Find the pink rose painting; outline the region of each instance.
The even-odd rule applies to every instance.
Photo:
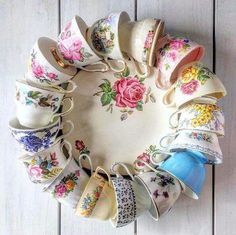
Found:
[[[42,169],[38,166],[30,166],[28,170],[29,170],[29,175],[32,177],[37,178],[41,177],[43,169]]]
[[[32,70],[33,74],[37,77],[43,77],[44,75],[44,71],[43,67],[34,60],[32,62]]]
[[[137,157],[138,160],[141,160],[149,164],[150,162],[150,155],[146,153],[144,153]],[[137,162],[137,165],[140,166],[144,166],[146,165],[142,162]]]
[[[55,189],[56,193],[56,197],[60,198],[65,196],[64,195],[67,191],[67,189],[65,185],[66,184],[61,183],[58,185],[56,185]]]
[[[99,90],[93,96],[99,96],[102,106],[107,106],[106,111],[112,113],[114,106],[120,109],[121,114],[120,118],[122,122],[127,119],[129,115],[130,115],[135,111],[133,110],[143,111],[143,105],[149,102],[155,103],[156,101],[155,97],[151,90],[151,87],[146,88],[144,83],[144,79],[140,78],[136,75],[132,76],[130,74],[129,69],[124,73],[117,73],[113,75],[118,79],[111,85],[111,81],[107,79],[103,79],[103,83],[99,85]]]
[[[180,88],[183,93],[184,94],[188,95],[192,95],[197,89],[199,85],[199,82],[196,80],[191,80],[191,81],[187,83],[183,83]]]

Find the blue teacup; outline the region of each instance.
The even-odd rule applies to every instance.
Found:
[[[22,149],[26,151],[29,155],[42,151],[49,148],[50,147],[55,143],[59,141],[69,134],[73,131],[74,127],[73,123],[69,120],[65,122],[69,124],[70,126],[69,131],[63,135],[57,138],[56,138],[59,131],[63,128],[63,124],[61,122],[60,118],[56,117],[52,123],[44,127],[38,128],[36,129],[32,129],[22,126],[19,122],[17,118],[13,118],[13,119],[9,121],[9,128],[13,137],[16,139]]]
[[[197,151],[193,151],[187,150],[183,152],[176,152],[174,153],[158,167],[160,169],[169,173],[175,177],[180,181],[181,185],[183,188],[183,193],[192,198],[197,199],[198,199],[202,189],[205,179],[206,172],[205,165],[207,159],[206,158],[203,154]]]

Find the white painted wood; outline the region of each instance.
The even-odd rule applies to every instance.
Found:
[[[0,170],[0,235],[49,235],[56,235],[58,224],[57,210],[58,204],[45,193],[41,193],[39,186],[31,183],[28,178],[24,168],[17,160],[20,153],[16,143],[10,135],[8,129],[8,120],[15,115],[14,98],[14,93],[15,89],[14,84],[15,79],[21,79],[26,69],[29,51],[34,42],[39,36],[46,35],[53,37],[57,34],[58,28],[58,4],[56,0],[45,1],[37,0],[32,1],[28,0],[19,1],[15,0],[9,1],[0,1],[0,12],[1,20],[0,29],[1,33],[0,42],[0,49],[1,53],[0,62],[1,79],[0,88],[0,128],[2,135],[0,139],[0,160],[1,158]]]
[[[226,136],[220,142],[224,156],[224,160],[223,164],[215,167],[215,235],[235,235],[236,233],[235,227],[236,209],[236,189],[235,185],[236,173],[235,167],[236,163],[235,152],[236,154],[236,146],[235,144],[236,136],[235,132],[236,128],[236,114],[235,103],[236,95],[235,91],[236,87],[236,81],[235,77],[236,69],[236,29],[235,25],[236,13],[236,5],[234,0],[222,1],[217,0],[216,3],[216,74],[221,78],[225,85],[229,95],[222,100],[222,106],[225,113],[226,123]]]
[[[212,44],[213,10],[212,1],[209,0],[205,1],[195,1],[183,0],[179,1],[165,0],[161,0],[157,1],[153,0],[138,0],[137,5],[137,19],[140,19],[150,17],[160,18],[166,21],[166,32],[179,35],[185,35],[198,42],[203,44],[206,48],[206,55],[204,61],[211,69],[212,65]],[[207,178],[203,192],[199,201],[196,201],[183,196],[176,204],[169,215],[163,218],[158,222],[153,222],[149,217],[144,217],[138,220],[138,234],[144,234],[187,235],[191,234],[202,235],[208,235],[212,234],[212,176],[211,178],[212,171],[211,167],[208,167]]]
[[[120,1],[112,0],[101,0],[97,1],[89,0],[79,0],[81,1],[73,0],[68,1],[66,0],[61,0],[61,20],[62,26],[75,15],[78,15],[83,18],[88,25],[90,25],[98,19],[105,16],[111,12],[115,12],[124,10],[128,12],[131,18],[134,18],[134,1],[118,0]],[[81,218],[75,216],[73,211],[69,208],[67,208],[62,205],[61,212],[61,235],[75,235],[80,234],[87,235],[94,234],[98,235],[109,234],[130,234],[130,235],[134,234],[134,223],[127,226],[123,228],[116,229],[111,226],[109,222],[103,222]]]

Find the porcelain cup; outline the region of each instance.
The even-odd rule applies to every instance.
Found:
[[[34,87],[30,85],[23,81],[16,81],[16,93],[15,97],[16,107],[16,115],[21,125],[30,128],[39,128],[47,125],[56,117],[63,116],[69,113],[73,108],[73,102],[72,98],[64,98],[64,94],[56,91]],[[66,100],[70,103],[68,110],[61,113],[57,113],[60,107]]]
[[[105,17],[97,21],[88,29],[87,36],[87,40],[90,46],[96,54],[104,58],[104,59],[112,70],[116,72],[121,72],[126,68],[126,64],[124,61],[124,56],[121,50],[120,43],[122,35],[121,36],[120,30],[121,26],[130,20],[129,15],[125,12],[120,12],[118,13],[112,13]],[[122,66],[119,68],[112,63],[108,58],[115,60]]]
[[[118,163],[113,164],[111,168],[111,172],[117,176],[112,178],[113,187],[115,191],[117,208],[117,212],[113,219],[111,217],[110,221],[113,227],[122,227],[134,221],[147,210],[151,207],[151,199],[142,184],[139,184],[130,172],[126,165],[123,163],[118,162]],[[131,178],[131,180],[123,178],[114,167],[119,166],[123,167],[126,172]]]
[[[68,120],[63,123],[59,117],[56,117],[51,124],[48,125],[44,127],[33,129],[27,128],[21,125],[18,120],[17,118],[13,118],[13,119],[9,121],[9,128],[13,137],[14,137],[19,144],[22,149],[28,154],[31,155],[46,149],[50,147],[55,143],[58,142],[63,139],[67,136],[72,132],[74,128],[74,123],[69,120]],[[57,136],[59,131],[63,129],[65,125],[68,125],[68,131],[62,135],[58,137]]]
[[[178,108],[194,100],[198,102],[205,99],[207,103],[208,102],[213,103],[217,101],[217,99],[224,97],[227,93],[224,86],[217,76],[214,74],[206,67],[199,62],[193,62],[182,67],[179,71],[177,80],[168,91],[164,94],[163,99],[163,104],[167,106],[175,106]]]
[[[58,42],[57,47],[58,50],[62,56],[62,60],[67,64],[71,65],[83,70],[88,71],[94,72],[95,71],[99,71],[103,72],[108,70],[109,68],[106,63],[100,62],[102,58],[96,55],[90,47],[86,40],[86,34],[88,27],[81,17],[75,15],[72,20],[67,23],[60,34],[58,38]],[[84,67],[87,65],[93,65],[91,69]]]
[[[156,66],[158,70],[158,75],[156,80],[156,84],[158,88],[164,89],[168,89],[177,79],[178,74],[178,70],[184,65],[188,64],[192,62],[200,60],[203,56],[205,51],[203,46],[196,43],[186,38],[177,36],[172,36],[168,35],[162,38],[159,42],[158,46],[158,50],[156,54],[157,58],[157,64]]]
[[[91,176],[79,201],[76,210],[76,215],[84,217],[97,219],[100,220],[108,220],[111,218],[113,218],[116,213],[115,194],[113,186],[111,180],[110,176],[105,170],[98,166],[94,174]],[[108,178],[108,181],[100,174],[97,172],[102,172],[106,174]]]
[[[67,160],[67,163],[65,167],[59,176],[47,187],[45,187],[44,191],[50,193],[53,198],[54,198],[63,204],[72,208],[76,208],[76,206],[83,192],[85,187],[89,180],[89,177],[87,173],[82,169],[82,165],[81,162],[82,158],[87,158],[90,164],[91,174],[93,171],[93,169],[91,161],[88,155],[84,154],[80,155],[79,162],[79,167],[76,161],[72,157]]]
[[[194,130],[208,132],[216,133],[219,136],[224,136],[224,115],[222,109],[216,105],[199,103],[200,104],[194,103],[193,103],[175,112],[170,116],[169,123],[171,128],[177,128],[177,130]]]

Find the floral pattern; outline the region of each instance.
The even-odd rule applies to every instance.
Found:
[[[76,171],[71,173],[64,177],[62,179],[59,184],[57,184],[54,188],[54,189],[53,193],[52,193],[55,198],[63,198],[67,197],[69,193],[73,192],[74,189],[77,184],[77,180],[79,179],[80,175],[80,170],[76,170]]]
[[[81,39],[77,36],[75,34],[71,28],[71,22],[69,22],[66,26],[62,33],[61,33],[59,37],[60,39],[58,43],[58,48],[64,59],[68,61],[70,64],[74,64],[76,61],[83,62],[88,59],[92,56],[92,54],[86,51],[85,47],[84,47]]]
[[[83,141],[81,140],[76,140],[75,143],[75,147],[79,152],[80,154],[84,154],[89,155],[90,153],[90,152],[86,146],[85,145]]]
[[[58,108],[58,104],[59,98],[57,97],[52,96],[54,95],[49,94],[45,96],[42,92],[38,91],[31,91],[25,90],[21,88],[17,88],[16,95],[16,100],[27,106],[33,105],[36,107],[50,108],[53,112]]]
[[[147,62],[149,53],[150,53],[150,51],[153,41],[154,36],[154,32],[153,30],[149,30],[149,31],[146,37],[144,45],[142,58],[143,62]]]
[[[87,193],[85,197],[83,199],[81,205],[81,215],[87,217],[91,215],[93,210],[96,205],[96,204],[99,199],[105,183],[105,180],[101,180],[101,181],[97,187],[90,193]]]
[[[120,73],[115,73],[114,75],[117,79],[112,86],[110,81],[106,79],[103,79],[103,83],[99,85],[99,91],[93,94],[96,96],[100,96],[100,99],[102,106],[107,106],[106,111],[112,113],[114,105],[119,109],[121,113],[122,113],[120,117],[121,121],[123,121],[127,119],[129,115],[133,114],[134,110],[143,111],[143,105],[150,101],[154,103],[156,102],[155,97],[151,90],[151,87],[146,88],[144,82],[144,78],[139,78],[136,74],[135,76],[131,75],[128,67],[124,72]]]
[[[45,82],[49,84],[52,82],[57,81],[59,81],[58,76],[58,75],[53,72],[46,66],[41,65],[37,58],[37,52],[36,52],[33,50],[32,49],[31,56],[31,66],[32,72],[35,78],[36,78],[41,82]]]
[[[187,95],[191,95],[198,90],[199,87],[205,84],[206,81],[210,79],[213,79],[215,75],[206,67],[203,66],[197,63],[194,64],[186,68],[182,71],[182,75],[178,80],[176,86],[177,87],[178,87],[183,94]]]
[[[51,152],[53,153],[50,153],[50,158],[39,156],[35,156],[29,161],[24,161],[24,163],[27,168],[28,173],[31,180],[32,181],[35,183],[39,183],[44,182],[48,180],[57,176],[63,169],[60,167],[58,167],[59,163],[55,152]]]
[[[113,23],[114,19],[113,15],[111,15],[107,17],[98,21],[97,22],[94,26],[91,36],[92,43],[95,49],[100,52],[106,54],[110,54],[114,47],[114,39],[115,35],[113,31],[112,33],[111,24]]]
[[[186,133],[186,134],[189,138],[194,139],[200,141],[205,141],[209,143],[212,143],[212,137],[211,135],[207,133],[195,132],[189,132],[191,133]]]

